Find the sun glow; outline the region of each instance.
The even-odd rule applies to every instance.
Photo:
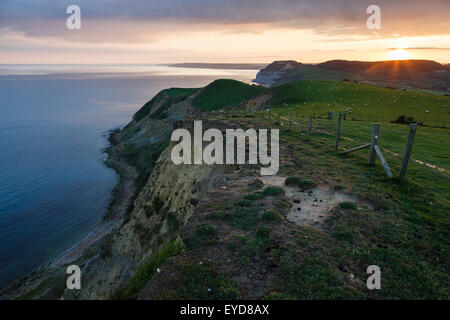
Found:
[[[403,49],[395,49],[391,51],[387,54],[389,60],[403,60],[410,59],[412,56],[409,52]]]

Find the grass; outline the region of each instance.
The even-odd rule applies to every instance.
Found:
[[[197,226],[193,234],[185,241],[188,248],[197,248],[202,246],[215,244],[218,236],[218,232],[217,228],[212,225],[208,223],[204,223],[198,226]]]
[[[223,272],[211,262],[206,262],[201,264],[197,263],[186,263],[181,265],[179,274],[172,277],[166,289],[156,298],[161,300],[168,299],[207,300],[234,300],[239,298],[239,291],[234,282]]]
[[[293,185],[298,185],[299,182],[301,178],[297,176],[290,176],[286,178],[285,183],[286,186]]]
[[[284,194],[284,192],[283,188],[276,186],[269,186],[263,189],[262,193],[265,196],[277,196],[283,194]]]
[[[305,81],[271,89],[275,94],[272,103],[281,105],[282,118],[288,116],[288,107],[294,107],[294,130],[286,130],[286,120],[279,124],[256,117],[252,118],[253,126],[264,128],[280,128],[280,163],[291,163],[295,159],[301,166],[302,175],[315,178],[299,178],[292,164],[289,168],[290,183],[312,186],[316,181],[324,181],[337,190],[345,188],[346,192],[356,195],[374,209],[361,206],[358,211],[354,202],[343,202],[327,217],[321,230],[311,227],[295,226],[293,234],[281,237],[269,227],[276,228],[284,220],[279,212],[286,212],[290,205],[283,195],[283,188],[273,186],[264,188],[262,192],[251,193],[234,203],[217,203],[210,216],[217,225],[223,221],[238,229],[239,234],[244,234],[226,242],[237,251],[242,267],[254,256],[270,255],[274,268],[270,275],[273,279],[271,292],[267,293],[266,298],[298,299],[449,299],[450,236],[449,231],[450,158],[448,154],[450,143],[448,130],[421,126],[417,132],[406,180],[388,179],[378,161],[376,166],[368,166],[368,149],[342,156],[334,151],[336,120],[314,119],[311,141],[305,141],[307,120],[305,116],[330,110],[340,111],[349,106],[353,109],[341,129],[340,151],[369,142],[373,123],[371,117],[377,117],[382,123],[379,144],[394,175],[398,173],[408,130],[408,126],[388,123],[402,114],[418,118],[424,111],[425,104],[430,112],[422,119],[426,125],[449,118],[445,107],[448,98],[413,92],[380,88],[352,83],[325,81]],[[168,298],[218,299],[239,297],[239,289],[217,265],[186,264],[180,267],[182,272],[173,279],[173,286],[161,296]],[[230,106],[248,99],[249,95],[237,95],[239,99],[230,102],[228,97],[214,94],[217,88],[213,86],[206,91],[204,109]],[[218,229],[210,224],[202,224],[191,235],[202,245],[217,244]],[[382,290],[369,292],[365,286],[367,265],[379,265],[382,271]],[[274,210],[266,210],[259,216],[258,199],[264,196]],[[250,120],[243,114],[235,115],[233,121]],[[352,117],[360,119],[367,117],[371,121],[351,121]],[[259,183],[251,191],[264,187]],[[410,107],[414,101],[421,107]]]
[[[391,89],[351,82],[331,81],[312,81],[305,80],[291,82],[271,89],[273,96],[270,102],[273,107],[282,106],[282,116],[289,117],[289,108],[292,108],[296,117],[315,115],[325,115],[328,111],[341,112],[351,107],[347,114],[347,119],[365,120],[385,122],[390,122],[402,115],[413,118],[430,126],[441,127],[446,120],[446,126],[450,127],[450,97],[434,95],[425,93]]]
[[[245,207],[247,207],[252,205],[252,201],[247,199],[238,199],[235,203],[236,206]]]
[[[372,204],[376,210],[347,210],[343,213],[327,220],[329,234],[310,228],[301,228],[294,244],[273,253],[280,263],[284,271],[279,275],[282,280],[277,290],[283,297],[308,298],[360,298],[369,296],[382,299],[402,298],[419,299],[448,298],[450,279],[448,275],[450,256],[446,248],[450,245],[449,224],[448,218],[450,186],[447,172],[411,161],[405,182],[387,178],[379,162],[374,166],[369,166],[367,150],[344,156],[334,153],[334,137],[318,131],[330,130],[329,120],[317,120],[311,141],[305,142],[302,128],[290,131],[280,130],[280,144],[285,146],[290,144],[299,145],[290,156],[301,160],[303,173],[327,180],[332,185],[346,186],[346,190],[357,195]],[[444,151],[449,149],[449,141],[440,136],[445,133],[444,129],[421,127],[418,131],[413,149],[413,158],[420,158],[446,170],[449,168],[449,158]],[[366,291],[362,288],[349,288],[344,285],[351,273],[364,282],[366,278],[365,270],[369,264],[379,265],[386,280],[384,289],[375,293]],[[401,154],[407,132],[407,127],[395,124],[381,124],[380,145]],[[344,121],[342,135],[354,140],[343,140],[343,144],[347,147],[363,144],[370,135],[371,123]],[[398,174],[401,158],[384,150],[385,156],[394,174]],[[302,252],[302,262],[295,257],[298,251]],[[260,126],[267,127],[267,119]],[[365,137],[358,135],[367,130]],[[355,207],[345,203],[344,207]],[[337,240],[330,242],[330,237]],[[278,127],[271,122],[270,126]]]
[[[251,98],[266,91],[267,89],[257,86],[253,86],[234,80],[224,79],[220,79],[213,82],[207,86],[194,98],[193,103],[195,107],[204,111],[209,111],[223,109],[235,106],[250,99]]]
[[[198,91],[200,88],[169,88],[161,91],[153,98],[137,111],[133,117],[135,121],[139,121],[149,114],[152,110],[153,107],[161,103],[162,103],[158,110],[152,116],[152,118],[157,119],[161,119],[166,116],[165,111],[171,104],[179,102]]]
[[[233,217],[232,215],[232,223],[238,228],[244,230],[253,230],[256,226],[258,223],[258,209],[253,207],[248,208],[240,207],[235,210]]]
[[[317,183],[314,179],[310,178],[303,178],[298,181],[297,186],[302,189],[309,189],[314,188],[317,184]]]
[[[339,203],[339,208],[346,210],[356,210],[357,208],[357,204],[353,202],[343,202]]]
[[[282,216],[277,211],[273,210],[267,210],[261,215],[261,219],[264,221],[277,221],[282,220]]]
[[[178,253],[182,250],[182,247],[174,241],[171,241],[163,248],[158,252],[154,253],[138,270],[133,278],[129,280],[125,287],[118,291],[115,295],[114,299],[126,300],[135,299],[140,290],[142,290],[149,280],[152,278],[156,271],[163,263],[166,259]]]
[[[250,200],[252,201],[262,199],[264,198],[264,195],[260,192],[255,192],[257,193],[248,194],[243,196],[244,199]]]

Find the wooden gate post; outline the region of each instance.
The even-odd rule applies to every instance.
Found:
[[[372,134],[370,150],[369,163],[369,164],[374,165],[376,160],[376,151],[374,147],[374,146],[378,144],[378,139],[379,135],[380,125],[379,123],[375,123],[373,127]]]
[[[343,114],[339,113],[337,127],[336,134],[335,149],[335,153],[338,149],[338,145],[339,143],[340,133],[341,125],[342,115]]]
[[[408,165],[408,164],[412,150],[415,134],[417,130],[417,124],[415,123],[410,125],[410,129],[408,137],[406,142],[403,160],[399,175],[399,178],[402,179],[405,177]]]
[[[307,134],[307,140],[310,140],[311,131],[312,123],[312,116],[309,116],[309,120]]]

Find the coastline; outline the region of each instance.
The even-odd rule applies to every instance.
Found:
[[[128,207],[136,191],[135,180],[138,175],[135,168],[121,159],[119,149],[118,151],[120,129],[110,129],[106,134],[109,145],[103,150],[108,156],[104,163],[108,167],[112,169],[119,175],[119,179],[112,191],[112,195],[102,220],[101,224],[92,229],[85,237],[66,250],[58,254],[42,265],[38,266],[32,271],[20,279],[13,282],[0,289],[0,300],[5,300],[21,298],[35,289],[54,274],[58,273],[63,266],[81,259],[86,254],[88,249],[99,243],[107,236],[119,229],[125,220]],[[51,287],[52,283],[47,286]]]

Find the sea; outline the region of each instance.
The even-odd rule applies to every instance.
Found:
[[[249,83],[255,76],[258,70],[183,68],[161,65],[112,64],[106,65],[0,65],[0,289],[12,284],[32,272],[47,264],[58,255],[72,247],[100,224],[105,213],[118,177],[114,171],[103,164],[106,157],[104,151],[108,143],[106,137],[108,131],[126,125],[136,111],[162,89],[173,87],[202,87],[218,78],[229,78]]]

